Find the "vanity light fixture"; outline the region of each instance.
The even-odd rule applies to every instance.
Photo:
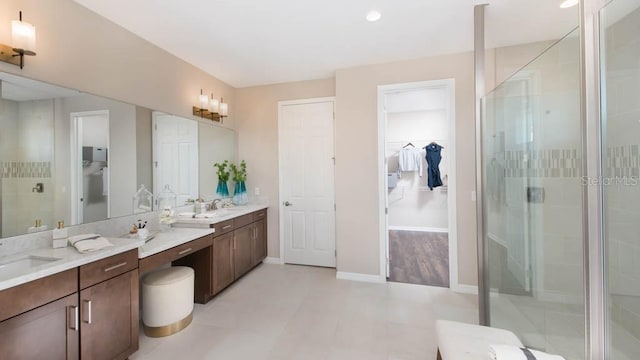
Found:
[[[213,121],[217,121],[222,123],[224,117],[228,117],[228,104],[224,102],[222,98],[219,100],[215,98],[212,92],[210,97],[204,94],[202,88],[200,94],[198,97],[199,106],[193,106],[193,115],[203,118],[209,119]]]
[[[203,118],[208,117],[209,112],[207,108],[208,104],[208,96],[203,94],[203,89],[201,89],[198,98],[198,106],[193,106],[193,114],[194,116],[198,116]]]
[[[19,15],[19,20],[12,20],[12,46],[0,44],[0,61],[6,62],[18,66],[22,69],[24,65],[24,56],[35,56],[36,34],[35,28],[32,24],[22,21],[22,13],[20,10]]]
[[[210,101],[211,105],[211,112],[214,113],[219,113],[220,107],[220,103],[218,99],[216,97],[215,99],[212,92]]]
[[[227,117],[228,115],[228,103],[225,103],[223,99],[224,98],[221,98],[220,105],[220,116],[223,117]]]

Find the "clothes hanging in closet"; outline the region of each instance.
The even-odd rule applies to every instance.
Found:
[[[399,174],[402,172],[413,172],[418,171],[420,178],[422,175],[422,168],[423,170],[421,151],[412,146],[407,146],[400,149],[398,157],[398,170]]]
[[[436,187],[442,186],[443,185],[440,173],[439,166],[442,158],[441,155],[441,150],[443,147],[433,141],[432,143],[424,147],[426,151],[426,160],[428,165],[427,172],[427,181],[428,187],[432,190]]]

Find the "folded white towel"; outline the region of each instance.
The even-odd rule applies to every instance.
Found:
[[[178,212],[178,217],[186,217],[193,218],[195,214],[194,212],[180,212],[179,214]]]
[[[516,346],[500,345],[489,345],[489,359],[494,360],[566,360],[562,356],[550,354],[535,350],[524,348],[520,348]]]
[[[103,237],[98,234],[83,234],[69,237],[69,243],[75,247],[79,253],[87,253],[96,251],[104,249],[113,246],[107,239]]]

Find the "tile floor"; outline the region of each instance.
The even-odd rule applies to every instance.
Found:
[[[446,288],[431,287],[397,283],[376,284],[337,280],[334,269],[289,265],[276,265],[262,264],[204,306],[196,304],[193,323],[183,331],[167,338],[148,338],[141,334],[139,351],[129,358],[133,360],[151,359],[155,360],[168,359],[279,359],[347,359],[351,360],[402,359],[434,359],[436,350],[435,331],[435,319],[445,319],[477,323],[478,313],[477,297],[473,295],[457,294]]]

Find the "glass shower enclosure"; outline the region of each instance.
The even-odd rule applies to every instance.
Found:
[[[614,0],[597,12],[595,27],[599,35],[597,42],[599,93],[601,97],[598,136],[599,167],[596,178],[585,167],[592,162],[591,141],[585,137],[584,104],[581,100],[582,85],[580,28],[576,29],[554,44],[482,99],[482,172],[484,259],[485,314],[491,326],[511,330],[529,347],[564,356],[567,360],[596,359],[640,359],[640,35],[640,0]],[[595,221],[602,228],[596,247],[585,233]],[[593,263],[586,262],[587,254],[593,254],[602,253],[600,261]],[[587,194],[595,188],[600,200],[593,202]],[[596,278],[584,278],[595,271],[602,273],[602,283]],[[601,293],[602,304],[593,301],[594,291]],[[599,217],[584,216],[596,207]],[[593,343],[600,341],[603,345],[594,353]],[[598,321],[592,318],[599,311]]]
[[[579,38],[574,30],[500,85],[484,99],[483,156],[485,253],[487,257],[489,318],[491,326],[508,329],[516,333],[527,346],[553,353],[560,353],[569,359],[584,359],[584,314],[583,289],[581,172],[580,165],[581,150]]]

